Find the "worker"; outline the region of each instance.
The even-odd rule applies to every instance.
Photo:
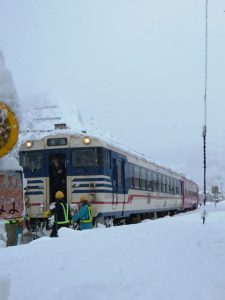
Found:
[[[207,215],[207,213],[206,209],[203,209],[201,212],[201,217],[204,225]]]
[[[62,191],[57,191],[55,195],[56,203],[54,208],[52,209],[51,210],[51,214],[54,214],[55,218],[54,223],[52,228],[51,237],[57,237],[58,235],[58,229],[62,227],[68,227],[70,226],[71,216],[70,208],[68,204],[65,199],[64,194]]]
[[[83,198],[82,198],[80,202],[80,206],[81,206],[80,210],[72,217],[72,221],[75,222],[80,222],[80,230],[91,229],[92,229],[92,208],[89,206],[88,201],[87,199]]]

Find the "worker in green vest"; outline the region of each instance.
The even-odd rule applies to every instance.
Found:
[[[64,194],[62,191],[57,191],[55,195],[56,202],[55,207],[56,208],[51,209],[51,214],[54,214],[55,218],[51,234],[50,236],[53,237],[57,237],[58,235],[58,229],[62,227],[68,227],[70,226],[71,216],[70,208],[68,204],[65,199]]]
[[[72,221],[74,222],[78,222],[79,220],[80,226],[80,230],[91,229],[92,229],[92,224],[93,220],[92,215],[92,208],[89,204],[87,199],[83,198],[80,202],[81,206],[80,210],[73,216]]]

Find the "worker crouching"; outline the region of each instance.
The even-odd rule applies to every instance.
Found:
[[[93,222],[92,213],[92,207],[90,207],[87,200],[86,199],[82,199],[80,202],[81,207],[79,211],[72,217],[72,221],[75,222],[80,222],[80,230],[92,229],[92,220]]]
[[[55,207],[56,208],[51,209],[51,214],[54,214],[55,218],[55,219],[52,230],[50,237],[57,237],[58,235],[58,229],[62,227],[68,227],[70,226],[71,216],[70,208],[64,197],[64,193],[60,191],[57,191],[55,195],[56,202]]]

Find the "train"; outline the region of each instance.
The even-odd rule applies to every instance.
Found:
[[[197,184],[183,175],[155,163],[141,155],[98,137],[90,136],[84,133],[80,134],[68,133],[64,131],[55,133],[36,140],[29,140],[22,144],[19,151],[20,161],[27,184],[25,191],[25,204],[31,223],[44,220],[51,203],[55,201],[54,195],[57,190],[63,191],[68,202],[72,207],[77,206],[82,199],[87,201],[92,207],[94,224],[102,223],[106,226],[135,223],[147,218],[156,218],[198,208],[199,198],[199,189]]]

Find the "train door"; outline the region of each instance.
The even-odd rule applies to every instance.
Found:
[[[121,200],[122,200],[124,204],[125,190],[125,160],[121,158],[113,158],[112,163],[112,168],[113,194],[112,204],[116,206],[119,202],[119,197],[121,197],[121,193],[123,195]]]
[[[67,180],[66,159],[66,153],[55,153],[49,155],[49,201],[50,203],[55,202],[55,194],[57,191],[61,191],[65,194],[65,199],[67,199]]]

